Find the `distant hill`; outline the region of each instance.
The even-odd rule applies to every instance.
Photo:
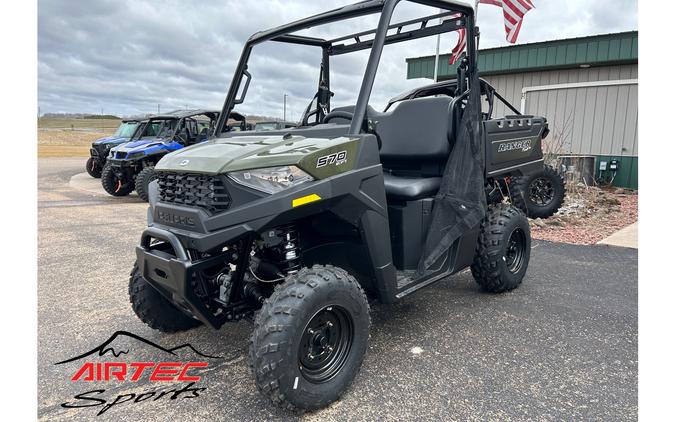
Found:
[[[102,115],[78,113],[46,113],[41,116],[41,118],[73,119],[92,119],[115,120],[119,120],[120,117],[113,115],[108,114]]]

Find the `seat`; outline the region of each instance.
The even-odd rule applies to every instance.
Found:
[[[436,194],[440,186],[442,177],[412,177],[396,176],[386,172],[384,174],[384,185],[386,194],[388,198],[409,201],[423,198],[432,197]]]

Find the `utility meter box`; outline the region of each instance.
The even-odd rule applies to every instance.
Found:
[[[615,159],[609,161],[609,170],[612,171],[618,171],[619,169],[619,161]]]

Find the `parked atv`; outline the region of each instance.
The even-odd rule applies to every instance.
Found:
[[[147,201],[147,187],[149,182],[155,178],[154,165],[167,153],[207,140],[213,130],[218,115],[218,111],[194,110],[182,110],[166,114],[154,116],[143,122],[144,126],[141,130],[137,131],[130,141],[111,149],[107,163],[102,172],[102,186],[108,193],[114,196],[125,196],[136,190],[140,198]]]
[[[205,324],[216,329],[228,322],[247,318],[255,321],[250,346],[251,368],[260,392],[285,409],[319,409],[338,399],[357,375],[369,344],[369,302],[391,303],[469,267],[477,283],[487,292],[498,293],[514,289],[522,283],[529,263],[531,241],[528,220],[522,211],[508,203],[488,206],[486,186],[508,176],[527,175],[542,169],[541,138],[548,128],[544,117],[515,115],[486,121],[481,114],[481,90],[477,70],[477,31],[473,7],[455,0],[424,0],[424,4],[443,12],[392,25],[390,19],[399,0],[372,0],[353,4],[254,35],[246,42],[212,140],[164,156],[155,167],[157,179],[150,184],[149,227],[142,233],[128,289],[133,310],[150,327],[170,333]],[[296,128],[262,132],[227,132],[226,124],[235,106],[244,103],[253,74],[247,65],[254,46],[267,41],[315,46],[323,52],[317,92]],[[465,28],[468,54],[461,60],[454,89],[443,94],[401,100],[384,112],[378,112],[368,105],[383,46]],[[371,50],[355,105],[331,109],[330,57],[367,49]],[[304,33],[305,29],[372,14],[380,16],[377,29],[326,41]]]
[[[136,119],[124,119],[113,135],[99,139],[93,142],[90,151],[90,157],[87,161],[85,167],[88,174],[95,178],[100,178],[102,170],[105,165],[110,149],[116,146],[129,141],[132,137],[139,126],[140,120]]]

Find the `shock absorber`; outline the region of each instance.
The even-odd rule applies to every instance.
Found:
[[[289,274],[295,273],[299,270],[301,263],[301,259],[300,250],[298,242],[298,233],[294,226],[289,224],[284,226],[277,227],[264,233],[262,237],[263,242],[259,247],[251,252],[251,262],[250,269],[254,277],[263,282],[274,282],[282,280]]]
[[[300,267],[300,250],[298,244],[298,233],[293,225],[288,225],[277,228],[277,236],[281,238],[282,240],[279,246],[280,250],[280,261],[277,263],[280,269],[286,274],[294,273],[298,271]]]

